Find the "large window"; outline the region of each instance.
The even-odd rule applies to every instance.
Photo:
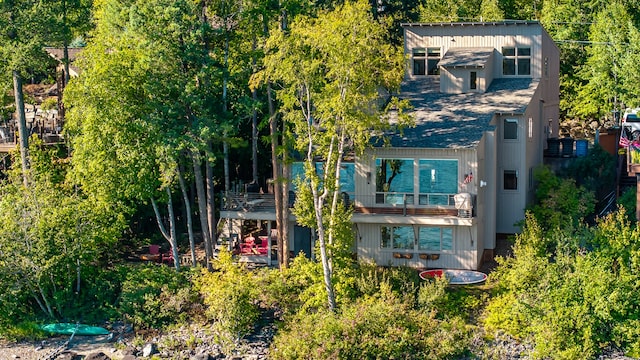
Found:
[[[451,205],[453,200],[453,195],[457,194],[458,178],[458,160],[443,160],[419,159],[419,205]]]
[[[420,227],[418,234],[418,250],[429,251],[434,251],[438,252],[443,251],[449,251],[453,250],[453,229],[449,227]]]
[[[413,68],[413,75],[439,75],[439,69],[438,64],[440,60],[441,51],[440,48],[434,47],[428,48],[415,48],[412,50]]]
[[[453,227],[447,227],[421,226],[419,227],[407,226],[380,226],[381,236],[381,248],[385,249],[439,252],[453,251],[454,247],[453,242]]]
[[[503,75],[531,75],[531,47],[502,47],[503,63]]]
[[[408,250],[414,248],[415,238],[414,231],[412,226],[395,226],[391,227],[383,226],[381,229],[381,248],[393,249]]]
[[[376,159],[376,204],[390,204],[394,205],[407,204],[414,204],[413,188],[414,176],[414,170],[413,159],[379,159]]]
[[[340,175],[340,190],[352,197],[355,192],[355,165],[351,162],[346,162],[341,164]],[[301,181],[306,183],[306,177],[303,162],[294,162],[291,167],[292,190],[296,191]],[[322,178],[324,163],[320,162],[315,163],[316,173]]]
[[[427,65],[428,75],[438,75],[439,73],[439,69],[438,64],[440,60],[441,55],[441,51],[440,48],[427,48]]]
[[[423,48],[414,48],[412,52],[413,64],[413,75],[426,75],[426,50]]]

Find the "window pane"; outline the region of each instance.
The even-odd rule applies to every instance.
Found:
[[[376,159],[376,192],[390,192],[413,193],[413,159]]]
[[[425,75],[425,59],[414,59],[413,62],[413,74],[416,75]]]
[[[470,73],[470,89],[476,89],[477,87],[477,72],[473,71],[471,72]]]
[[[428,74],[431,75],[438,75],[439,73],[439,66],[438,68],[439,59],[428,59]]]
[[[529,58],[521,59],[519,57],[518,62],[518,75],[530,75],[530,60]]]
[[[426,56],[426,52],[424,48],[414,48],[412,51],[413,57],[422,57]]]
[[[518,50],[518,56],[530,56],[531,52],[531,49],[528,47],[519,47]]]
[[[391,244],[391,229],[392,228],[383,226],[382,228],[381,226],[381,248],[389,248]]]
[[[442,250],[453,250],[453,229],[451,228],[442,228]]]
[[[504,173],[504,189],[507,190],[517,190],[517,172],[514,170],[505,170]]]
[[[518,123],[517,119],[504,119],[503,131],[504,133],[504,139],[517,139],[518,137]]]
[[[420,227],[419,232],[419,239],[418,246],[419,250],[436,251],[440,251],[441,232],[439,227]]]
[[[413,227],[409,226],[404,226],[400,227],[393,227],[393,249],[413,249],[414,245],[414,234]]]
[[[513,47],[504,47],[503,46],[502,51],[503,56],[515,56],[515,48]]]
[[[427,51],[427,55],[430,57],[440,57],[440,48],[435,47],[433,48],[428,48]]]
[[[340,171],[340,186],[342,191],[349,193],[355,193],[355,185],[354,181],[355,175],[355,167],[354,163],[342,163]]]
[[[509,59],[505,58],[504,60],[503,58],[503,74],[506,75],[515,75],[515,59]]]
[[[419,162],[419,193],[436,193],[451,194],[457,192],[458,164],[458,160],[439,160],[421,159]]]

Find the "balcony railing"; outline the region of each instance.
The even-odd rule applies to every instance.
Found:
[[[380,194],[353,197],[353,195],[342,193],[342,200],[350,206],[353,206],[356,213],[367,214],[380,214],[446,216],[457,216],[459,213],[455,206],[453,198],[454,194],[430,194],[433,198],[439,200],[430,202],[422,196],[430,196],[425,194],[419,194],[420,204],[414,204],[406,199],[414,199],[413,194],[409,197],[401,195],[402,201],[396,201],[399,197],[393,197],[394,202],[380,203]],[[248,193],[229,193],[222,195],[221,210],[226,211],[260,212],[275,212],[275,198],[273,194]],[[292,206],[295,196],[292,192],[290,195],[290,206]]]
[[[275,211],[275,198],[273,194],[247,193],[230,193],[224,194],[223,192],[222,196],[221,209],[224,211],[243,211],[247,212],[260,211]]]

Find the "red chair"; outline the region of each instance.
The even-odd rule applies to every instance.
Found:
[[[252,236],[250,236],[245,238],[243,243],[241,245],[241,253],[244,254],[254,254],[255,245],[255,238]]]
[[[261,243],[257,248],[258,253],[262,255],[266,255],[268,251],[268,237],[264,236],[260,236]]]
[[[163,253],[161,256],[161,261],[162,263],[166,263],[168,265],[173,265],[175,260],[173,256],[173,249],[171,249],[169,253]]]
[[[149,254],[154,255],[159,255],[160,253],[160,246],[156,244],[151,244],[153,245],[149,245]]]

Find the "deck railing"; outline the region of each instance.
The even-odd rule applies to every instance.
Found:
[[[445,215],[457,215],[458,211],[447,193],[443,201],[439,201],[439,204],[433,204],[425,205],[422,200],[419,204],[415,204],[405,201],[389,203],[379,203],[380,196],[376,195],[359,196],[355,198],[343,192],[342,197],[342,201],[353,207],[356,213],[367,214],[388,214],[440,216]],[[260,212],[275,212],[275,198],[273,194],[247,193],[222,193],[221,210],[226,211]],[[294,194],[290,194],[290,206],[293,202]]]

